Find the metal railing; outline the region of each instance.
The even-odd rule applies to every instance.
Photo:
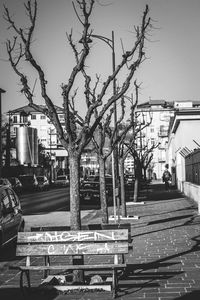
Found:
[[[186,181],[199,185],[200,185],[200,149],[199,149],[197,150],[196,150],[187,156],[185,158],[185,165]]]

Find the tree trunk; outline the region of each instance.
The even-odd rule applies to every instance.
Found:
[[[138,177],[135,177],[134,190],[134,196],[133,201],[136,202],[137,202],[138,196],[138,187],[139,183],[138,185],[139,181]]]
[[[140,176],[139,165],[137,161],[135,163],[135,176],[134,191],[134,196],[133,201],[136,202],[137,202],[138,198],[139,182]]]
[[[106,191],[105,173],[105,160],[101,157],[99,155],[99,177],[100,183],[99,181],[100,187],[100,201],[101,205],[102,219],[102,223],[107,224],[108,224],[108,210],[107,206]]]
[[[72,153],[72,151],[69,151],[69,158],[70,178],[70,222],[71,230],[80,230],[81,228],[80,208],[80,204],[79,187],[79,172],[80,160],[79,155],[75,154],[77,153]]]
[[[122,217],[127,217],[126,205],[125,198],[125,189],[124,172],[124,159],[122,158],[119,159],[120,171],[120,182],[121,198],[121,207]]]
[[[147,168],[143,167],[143,173],[145,182],[147,178],[146,175],[146,169]]]
[[[69,151],[69,157],[70,179],[70,224],[71,230],[80,230],[81,228],[80,206],[79,185],[79,170],[80,162],[79,155],[78,155],[72,151]],[[81,270],[74,270],[73,273],[73,283],[83,283],[84,281],[84,272]],[[84,260],[83,256],[79,255],[80,256],[74,256],[72,257],[73,265],[77,265],[84,264]]]

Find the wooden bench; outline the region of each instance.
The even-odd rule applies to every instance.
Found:
[[[130,249],[134,248],[132,246],[131,227],[131,224],[129,223],[118,223],[105,224],[101,224],[95,223],[97,224],[88,224],[88,228],[92,230],[97,229],[105,230],[122,229],[127,229],[128,231],[128,239],[129,249]],[[125,258],[123,253],[122,256],[122,263],[125,263]]]
[[[51,271],[49,270],[57,271],[61,270],[65,271],[80,270],[86,271],[97,270],[108,270],[112,271],[112,289],[113,297],[115,297],[118,289],[118,270],[127,268],[125,263],[120,263],[114,259],[113,263],[107,263],[103,260],[103,256],[108,255],[116,256],[116,255],[128,253],[128,229],[111,230],[99,230],[63,231],[45,231],[19,232],[18,235],[16,251],[16,256],[26,257],[26,261],[24,265],[16,265],[10,266],[10,268],[20,270],[20,287],[23,291],[25,286],[24,282],[26,281],[28,289],[31,287],[30,278],[30,271]],[[60,265],[56,264],[48,265],[46,263],[39,265],[35,265],[31,264],[31,257],[60,256],[76,256],[78,255],[96,255],[101,256],[101,260],[99,264],[79,264],[81,265],[65,264]]]

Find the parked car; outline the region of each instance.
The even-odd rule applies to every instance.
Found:
[[[25,223],[23,218],[22,213],[20,202],[18,197],[12,188],[11,188],[6,185],[2,185],[0,188],[0,247],[1,247],[7,244],[12,241],[17,237],[17,233],[24,230],[24,227]]]
[[[37,179],[35,175],[20,175],[19,178],[22,184],[22,190],[26,191],[30,191],[37,190],[38,188],[38,183]]]
[[[87,179],[83,181],[80,187],[80,194],[81,202],[84,203],[88,202],[89,203],[99,203],[100,199],[100,189],[99,176],[97,175],[92,175],[87,178]],[[107,175],[105,176],[106,186],[106,190],[107,200],[109,204],[112,201],[113,197],[113,186],[112,177],[111,175]]]
[[[49,181],[46,176],[37,176],[36,179],[37,177],[38,185],[38,189],[42,191],[43,190],[48,190],[49,188]]]
[[[5,185],[10,186],[8,187],[12,187],[12,185],[10,181],[6,178],[0,178],[0,186]]]
[[[65,187],[69,185],[69,180],[67,176],[65,175],[60,175],[58,176],[57,177],[57,178],[54,182],[54,186],[57,187]]]
[[[14,177],[9,177],[8,179],[10,182],[14,191],[17,193],[20,193],[22,190],[22,184],[19,179],[20,178]]]

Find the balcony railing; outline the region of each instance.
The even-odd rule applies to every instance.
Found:
[[[168,130],[161,130],[163,131],[159,131],[158,136],[161,137],[167,137],[168,135]]]

